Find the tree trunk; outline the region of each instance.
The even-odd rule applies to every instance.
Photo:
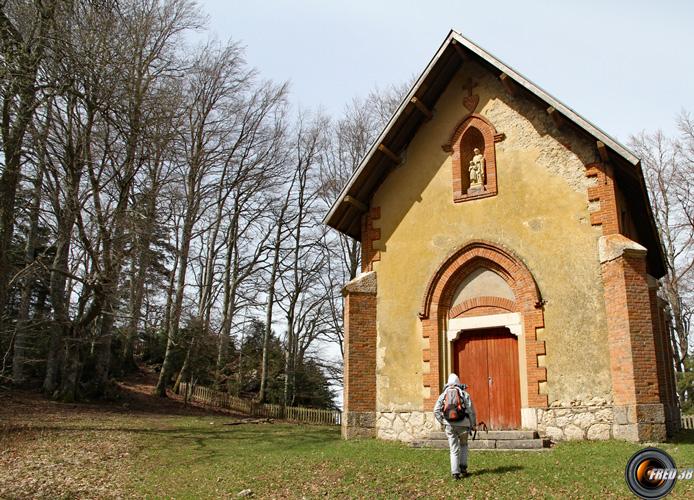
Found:
[[[95,371],[93,379],[89,381],[88,386],[87,394],[93,397],[99,397],[105,394],[109,379],[111,356],[111,349],[113,333],[114,319],[114,315],[116,311],[116,302],[114,298],[115,293],[111,292],[107,294],[107,304],[101,316],[101,322],[99,330],[99,335],[96,341],[94,351]]]
[[[36,17],[32,21],[37,24],[28,35],[33,38],[25,40],[21,40],[21,30],[14,26],[4,11],[0,9],[0,39],[3,50],[2,57],[18,61],[19,71],[11,75],[13,79],[9,95],[2,95],[2,138],[4,162],[4,169],[0,177],[0,327],[2,327],[4,312],[7,302],[11,272],[9,252],[14,230],[16,194],[21,174],[21,160],[24,137],[33,117],[37,105],[36,96],[37,91],[36,80],[39,66],[48,40],[48,34],[55,10],[56,2],[49,2],[44,6],[37,3]]]
[[[43,389],[47,394],[52,395],[58,386],[58,377],[64,356],[63,341],[70,323],[66,293],[66,280],[72,235],[75,219],[74,212],[68,207],[61,211],[58,223],[58,232],[56,242],[56,251],[50,275],[50,295],[54,313],[54,321],[49,346]]]
[[[231,332],[231,328],[236,308],[235,300],[234,296],[235,292],[234,278],[230,275],[231,259],[228,253],[226,261],[224,293],[223,310],[222,327],[220,331],[217,346],[217,354],[215,372],[215,382],[214,384],[215,390],[219,390],[221,383],[222,373],[224,366],[224,355]]]
[[[282,224],[279,223],[276,235],[270,279],[268,285],[268,297],[266,307],[266,315],[263,336],[261,370],[261,379],[258,400],[260,403],[264,403],[266,399],[267,384],[269,361],[269,343],[272,329],[273,311],[277,275],[279,264],[279,258],[281,243],[281,228]]]
[[[193,226],[193,214],[187,214],[184,223],[181,242],[182,246],[179,257],[179,267],[176,291],[169,322],[169,327],[167,331],[167,343],[163,362],[155,392],[159,397],[166,397],[166,388],[171,372],[172,357],[175,339],[178,337],[178,332],[180,323],[185,285],[186,283],[186,273],[190,247],[190,243]]]
[[[224,355],[231,332],[233,320],[236,312],[238,279],[238,254],[236,245],[239,215],[236,209],[231,220],[226,236],[226,243],[227,247],[225,259],[224,284],[223,317],[222,326],[218,340],[215,379],[215,387],[220,387],[222,372],[224,365]]]
[[[147,271],[150,264],[150,251],[151,239],[150,232],[145,229],[144,234],[140,235],[141,240],[137,262],[137,271],[133,273],[131,278],[130,311],[130,317],[126,329],[126,334],[123,355],[123,368],[127,371],[135,371],[136,365],[133,354],[134,344],[142,314],[142,308],[145,292]],[[147,223],[146,227],[151,228],[153,224]]]
[[[69,334],[66,339],[65,362],[64,362],[60,386],[58,390],[58,399],[69,402],[77,400],[79,396],[79,389],[83,364],[83,360],[84,341],[86,337],[86,329],[91,327],[92,323],[96,320],[101,313],[103,308],[103,291],[96,289],[93,294],[93,298],[87,306],[81,307],[77,318],[73,321],[69,330]]]
[[[182,367],[177,377],[174,385],[172,389],[174,393],[178,393],[180,385],[190,371],[191,358],[192,352],[194,348],[196,340],[196,336],[194,335],[191,340],[188,346]]]
[[[34,271],[25,271],[25,275],[22,281],[22,288],[15,333],[15,341],[13,357],[13,383],[19,386],[25,382],[25,375],[24,371],[27,352],[27,345],[29,337],[29,314],[31,295],[33,289]],[[39,213],[40,209],[44,167],[43,162],[40,158],[35,180],[30,211],[30,223],[25,248],[25,268],[32,265],[35,258],[35,251],[38,234]]]

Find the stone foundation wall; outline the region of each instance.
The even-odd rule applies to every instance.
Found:
[[[374,412],[360,412],[348,411],[343,413],[341,429],[342,437],[346,439],[359,438],[376,437],[376,432],[375,426],[376,420],[376,416]]]
[[[614,413],[612,402],[602,398],[596,397],[586,401],[553,401],[547,409],[536,409],[538,426],[537,430],[542,435],[550,438],[555,441],[572,440],[606,440],[612,438],[612,429],[614,421]]]
[[[663,405],[659,403],[655,404],[615,405],[614,410],[614,423],[612,431],[614,439],[621,439],[630,441],[651,442],[663,442],[666,438],[665,414]]]
[[[543,437],[547,437],[555,441],[578,440],[596,440],[621,439],[631,441],[641,441],[645,440],[660,441],[665,440],[664,429],[664,419],[662,405],[640,405],[633,407],[614,407],[613,402],[599,397],[584,401],[553,401],[548,408],[527,409],[535,411],[538,432]],[[375,412],[375,435],[380,439],[408,442],[428,438],[431,433],[439,430],[439,425],[436,421],[432,412],[414,411],[394,411],[390,412]]]
[[[396,440],[408,442],[420,439],[426,439],[430,433],[439,430],[439,426],[434,417],[433,412],[416,411],[406,412],[377,412],[376,421],[376,434],[378,438],[388,440]]]

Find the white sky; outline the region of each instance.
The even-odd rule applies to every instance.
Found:
[[[450,1],[374,0],[330,1],[308,0],[202,0],[202,7],[210,16],[210,31],[221,40],[232,39],[244,43],[248,62],[266,78],[291,82],[293,101],[305,108],[321,108],[336,116],[353,96],[365,94],[376,85],[383,87],[419,75],[452,27],[521,73],[623,143],[631,133],[659,128],[674,134],[674,116],[683,108],[694,112],[694,2],[686,0],[580,0],[569,1],[513,0]]]

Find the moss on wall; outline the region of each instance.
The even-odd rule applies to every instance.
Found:
[[[560,133],[540,105],[506,94],[497,79],[477,65],[468,64],[456,75],[436,105],[434,118],[420,128],[407,150],[405,162],[389,175],[373,196],[372,205],[381,207],[381,217],[374,225],[381,228],[381,239],[373,244],[381,253],[381,261],[374,264],[378,277],[377,409],[381,411],[421,409],[423,393],[422,380],[423,369],[421,325],[417,315],[429,279],[446,258],[470,240],[479,239],[492,241],[514,252],[530,269],[546,302],[543,338],[546,342],[547,389],[549,401],[583,399],[595,396],[610,397],[609,359],[606,341],[606,321],[597,249],[600,228],[590,226],[589,213],[597,207],[589,206],[586,193],[589,182],[584,173],[584,164],[598,160],[589,142],[569,132]],[[470,77],[479,84],[473,91],[481,96],[476,112],[486,117],[506,139],[496,144],[498,196],[459,203],[453,203],[451,157],[440,148],[467,112],[463,105],[463,81]]]

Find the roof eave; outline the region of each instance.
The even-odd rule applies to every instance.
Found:
[[[397,125],[411,99],[415,96],[428,76],[435,70],[439,61],[446,50],[454,40],[503,73],[507,75],[519,85],[555,109],[590,135],[604,144],[625,161],[634,167],[639,168],[639,159],[624,146],[599,128],[522,75],[469,40],[456,31],[451,30],[424,70],[400,104],[357,168],[353,173],[326,215],[322,222],[348,235],[350,226],[339,223],[348,218],[346,211],[341,217],[337,218],[337,212],[357,183],[366,170],[378,150],[378,147]],[[344,210],[354,210],[348,207]]]
[[[340,204],[344,203],[344,199],[352,188],[357,178],[361,175],[372,158],[378,149],[378,145],[382,143],[386,136],[389,134],[408,104],[420,88],[422,83],[430,73],[448,46],[454,38],[456,32],[451,30],[427,66],[393,114],[381,133],[371,146],[364,158],[355,170],[329,210],[322,222],[338,230],[337,221],[332,221]]]

